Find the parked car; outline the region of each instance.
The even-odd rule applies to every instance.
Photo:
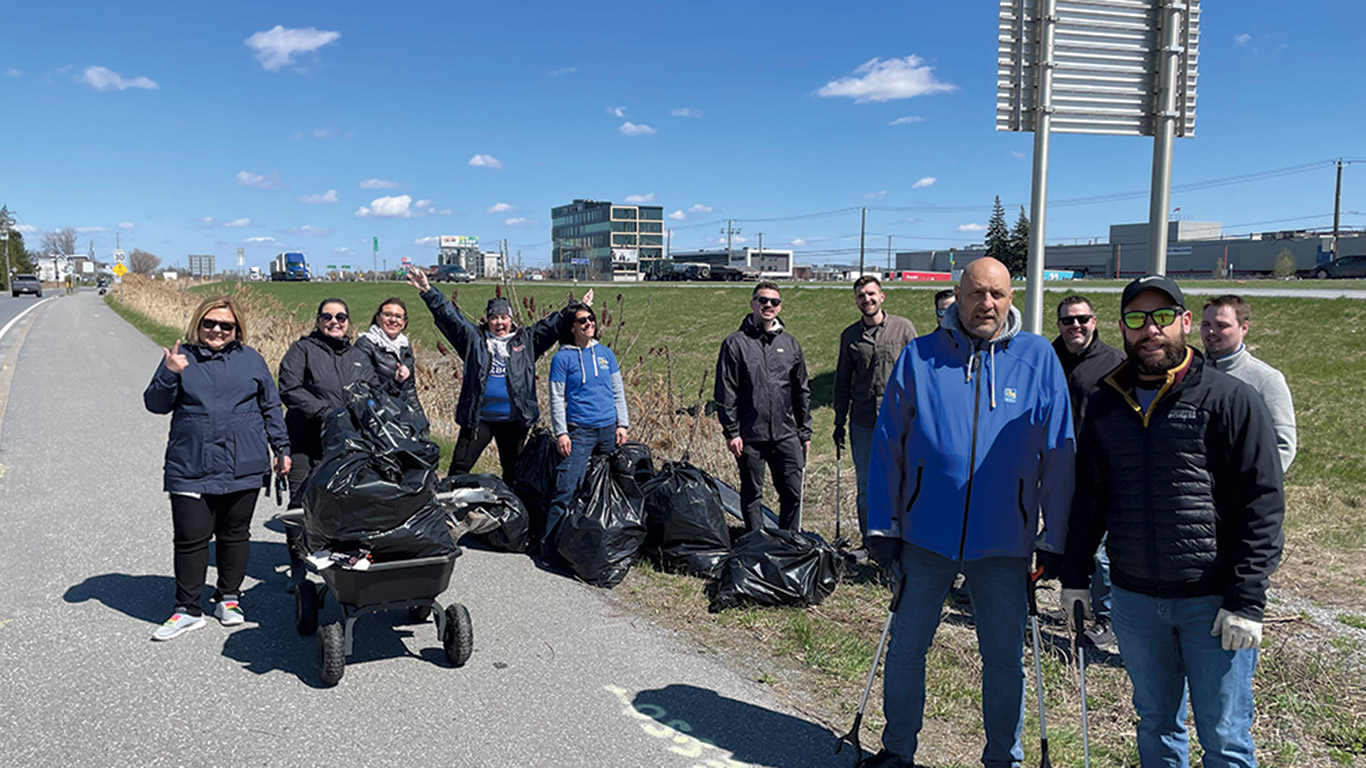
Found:
[[[36,297],[41,298],[43,294],[42,283],[35,275],[29,274],[15,274],[11,283],[12,297],[16,298],[22,294],[30,293],[36,295]]]
[[[1329,262],[1318,265],[1313,268],[1311,273],[1314,278],[1322,279],[1333,278],[1366,278],[1366,255],[1348,255]]]
[[[464,283],[473,282],[474,278],[469,272],[459,265],[451,264],[449,265],[441,265],[432,270],[428,279],[432,282],[459,282]]]

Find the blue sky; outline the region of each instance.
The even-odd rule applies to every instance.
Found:
[[[710,245],[731,217],[751,245],[792,246],[807,263],[857,261],[859,207],[868,206],[869,258],[885,258],[888,234],[896,251],[977,243],[998,194],[1012,221],[1029,194],[1032,135],[994,131],[996,2],[764,2],[621,3],[236,3],[208,9],[201,4],[17,3],[6,11],[0,82],[7,117],[0,124],[0,201],[15,211],[30,243],[47,230],[71,226],[107,260],[117,231],[125,250],[144,248],[173,265],[190,253],[215,253],[224,268],[244,246],[248,265],[263,265],[279,250],[303,250],[313,264],[370,264],[370,237],[380,237],[380,259],[433,263],[436,235],[475,235],[487,246],[505,237],[528,265],[549,262],[549,208],[577,198],[646,199],[672,215],[674,251]],[[1176,141],[1172,202],[1186,219],[1223,222],[1228,233],[1329,225],[1333,202],[1333,157],[1366,158],[1361,46],[1366,6],[1358,2],[1247,2],[1204,3],[1196,138]],[[1053,136],[1048,241],[1105,236],[1111,223],[1146,220],[1152,145],[1149,138]],[[1344,170],[1344,222],[1366,224],[1365,160]],[[1181,185],[1317,163],[1307,170],[1192,191]],[[1063,201],[1133,191],[1143,195],[1102,204],[1062,205]]]

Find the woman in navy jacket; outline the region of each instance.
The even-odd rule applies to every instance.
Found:
[[[289,444],[277,388],[263,356],[243,343],[247,335],[243,315],[230,297],[220,296],[206,299],[194,313],[186,333],[187,343],[168,349],[143,397],[148,411],[172,415],[164,471],[164,490],[171,494],[176,590],[174,614],[154,633],[153,640],[169,640],[205,624],[200,601],[208,562],[209,539],[217,538],[217,582],[214,616],[225,626],[240,624],[246,619],[238,602],[249,553],[249,527],[259,489],[268,483],[271,468],[270,449],[276,451],[276,471],[284,475],[290,469]]]

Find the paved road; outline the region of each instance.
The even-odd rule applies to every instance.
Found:
[[[526,557],[468,550],[443,601],[461,600],[474,616],[475,651],[466,668],[448,667],[432,624],[410,625],[405,614],[361,619],[354,655],[338,688],[319,688],[313,640],[296,636],[285,589],[283,536],[265,526],[274,502],[259,501],[244,606],[253,621],[229,631],[216,623],[168,643],[152,643],[149,634],[168,614],[172,595],[169,505],[159,488],[168,419],[145,412],[140,398],[162,352],[111,312],[92,290],[41,305],[0,339],[0,356],[14,366],[0,429],[0,721],[0,754],[11,765],[352,765],[429,764],[463,766],[829,766],[836,737],[776,703],[768,691],[657,626],[621,610],[607,594],[537,570]]]

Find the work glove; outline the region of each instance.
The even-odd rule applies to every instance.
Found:
[[[1060,602],[1066,620],[1070,628],[1074,620],[1075,612],[1073,605],[1081,604],[1083,611],[1083,616],[1088,619],[1092,617],[1090,602],[1090,589],[1076,589],[1062,588],[1060,598]],[[1081,628],[1072,627],[1075,632]]]
[[[1038,581],[1046,581],[1060,578],[1063,565],[1063,555],[1040,549],[1035,552],[1036,561],[1039,571]]]
[[[1223,650],[1234,651],[1259,647],[1262,639],[1262,623],[1251,619],[1241,617],[1221,608],[1217,614],[1211,632],[1211,636],[1220,636]]]
[[[886,536],[869,536],[864,539],[863,543],[868,552],[870,559],[877,563],[885,573],[891,574],[894,568],[898,566],[902,545],[902,541],[898,538]]]
[[[844,425],[838,425],[834,428],[833,437],[833,441],[838,448],[842,449],[845,447],[846,431]]]

